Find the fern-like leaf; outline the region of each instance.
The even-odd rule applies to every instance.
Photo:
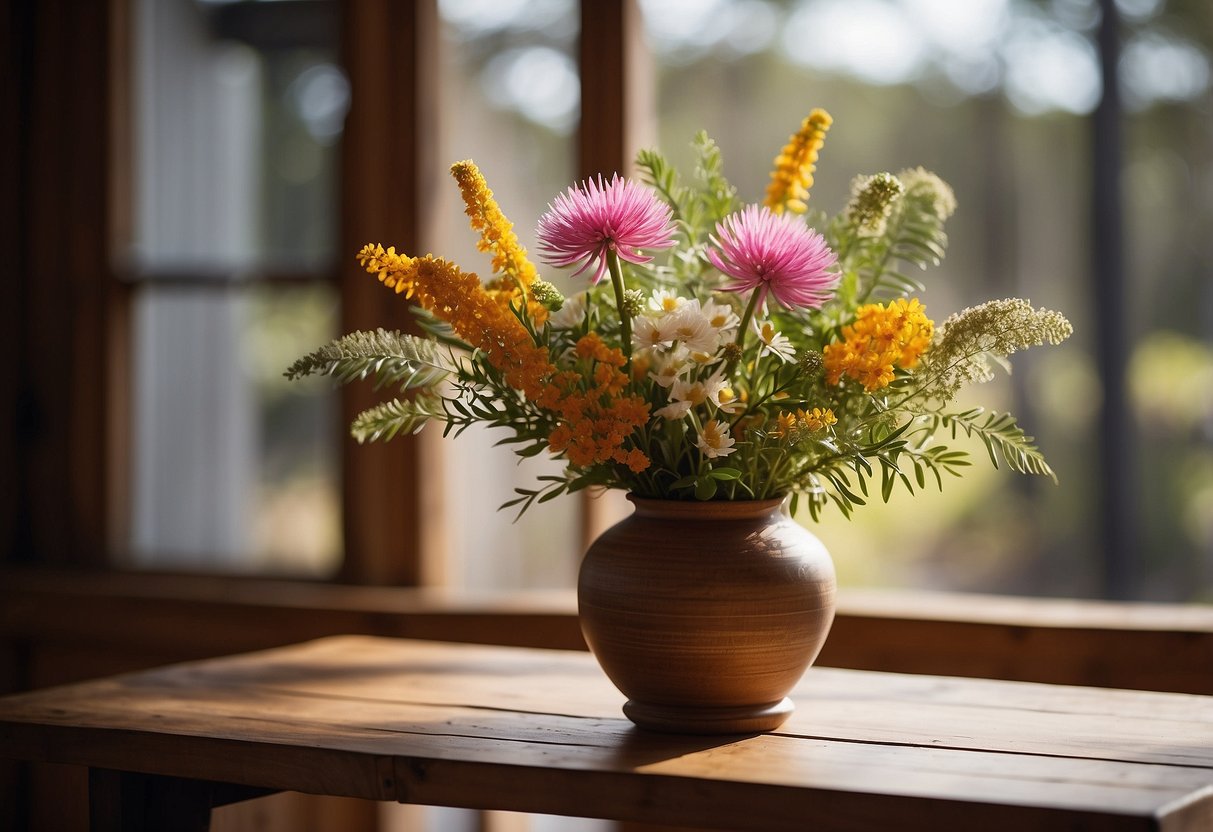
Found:
[[[328,375],[342,383],[374,377],[377,387],[398,383],[402,390],[432,387],[446,377],[452,370],[437,344],[425,338],[379,329],[374,332],[359,331],[341,337],[296,361],[285,373],[287,378],[294,379],[313,374]]]
[[[417,433],[430,420],[442,420],[446,417],[442,398],[437,395],[422,393],[411,399],[394,399],[364,411],[355,418],[351,426],[351,435],[361,444],[371,441],[388,441],[400,433]]]
[[[949,428],[955,436],[958,429],[968,436],[977,436],[984,444],[992,464],[998,469],[1001,459],[1013,472],[1048,476],[1056,483],[1058,478],[1034,443],[1034,438],[1025,434],[1012,415],[993,411],[987,412],[982,408],[974,408],[963,413],[951,414],[939,414],[934,417],[934,426]]]
[[[687,206],[690,190],[680,184],[677,172],[660,153],[654,150],[643,149],[637,153],[636,164],[642,181],[654,188],[671,208],[675,220],[685,219],[687,212]]]
[[[708,135],[705,131],[700,131],[694,138],[692,145],[697,157],[696,176],[700,186],[697,198],[704,223],[710,227],[718,222],[734,210],[736,203],[736,188],[724,177],[722,156],[719,146]]]

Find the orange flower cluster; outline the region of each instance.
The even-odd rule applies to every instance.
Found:
[[[798,132],[792,136],[776,158],[764,201],[764,205],[776,213],[782,213],[786,209],[796,213],[804,213],[807,209],[807,200],[820,150],[824,143],[825,135],[832,123],[832,117],[823,109],[814,109],[803,121]]]
[[[831,409],[814,408],[810,411],[800,409],[794,411],[783,411],[778,414],[776,424],[770,431],[773,436],[780,439],[795,442],[807,437],[837,423],[837,418]]]
[[[386,285],[451,324],[461,339],[485,352],[490,363],[503,374],[505,381],[540,407],[558,415],[561,421],[548,439],[552,452],[566,452],[573,465],[584,466],[611,461],[628,465],[635,473],[646,469],[651,462],[641,450],[623,448],[628,436],[647,421],[650,404],[636,395],[622,395],[628,380],[622,369],[627,362],[620,350],[609,348],[592,332],[577,342],[577,355],[589,365],[591,386],[582,391],[582,375],[574,371],[561,372],[550,361],[546,349],[536,346],[527,330],[510,311],[485,291],[475,273],[466,273],[450,262],[430,256],[413,259],[377,244],[367,244],[357,256],[362,266]]]
[[[871,392],[886,386],[893,380],[895,367],[912,369],[932,342],[934,326],[918,299],[909,300],[901,298],[887,304],[869,304],[857,308],[855,322],[842,328],[843,341],[827,345],[823,352],[827,381],[836,385],[844,374],[864,384],[865,391]]]
[[[470,227],[481,234],[477,249],[492,254],[492,271],[500,276],[486,285],[485,292],[505,306],[522,296],[527,299],[528,311],[537,326],[541,326],[548,317],[548,310],[530,297],[530,288],[538,276],[535,266],[528,259],[526,249],[522,246],[513,230],[513,225],[503,214],[478,167],[470,159],[453,164],[450,171],[458,184],[465,204],[465,212],[470,219]]]
[[[649,457],[638,449],[627,450],[623,444],[629,435],[647,422],[651,405],[638,395],[622,395],[629,381],[623,368],[627,362],[622,352],[603,343],[597,333],[591,332],[580,338],[575,347],[576,356],[590,368],[587,375],[571,371],[562,374],[558,384],[552,388],[565,387],[563,394],[556,394],[549,407],[561,415],[562,421],[548,439],[552,452],[564,452],[574,465],[587,466],[597,462],[615,461],[638,473],[650,467]],[[580,389],[583,377],[590,381],[588,389]]]

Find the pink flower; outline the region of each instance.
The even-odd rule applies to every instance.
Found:
[[[819,234],[805,226],[802,219],[794,214],[775,214],[765,207],[751,205],[718,223],[707,254],[713,265],[735,281],[723,288],[729,291],[757,291],[759,304],[764,304],[768,291],[785,307],[818,308],[831,298],[839,277],[827,271],[836,263],[836,257]]]
[[[549,265],[563,267],[584,261],[575,274],[579,275],[595,262],[594,284],[601,279],[607,267],[607,253],[613,249],[619,258],[634,263],[648,263],[653,258],[642,255],[638,249],[662,249],[674,245],[671,210],[651,191],[638,183],[620,178],[617,174],[605,186],[601,179],[585,181],[581,187],[573,186],[556,198],[539,222],[537,233],[542,259]]]

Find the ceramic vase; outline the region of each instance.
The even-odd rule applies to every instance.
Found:
[[[785,513],[781,500],[709,502],[647,499],[630,496],[635,512],[602,534],[588,549],[579,574],[578,599],[582,633],[605,673],[628,699],[623,713],[642,728],[677,733],[717,734],[771,731],[786,720],[794,707],[786,696],[817,656],[833,622],[836,583],[832,560],[819,540]]]

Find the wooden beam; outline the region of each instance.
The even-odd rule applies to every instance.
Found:
[[[11,562],[31,555],[31,495],[25,483],[29,464],[27,439],[33,430],[32,413],[31,367],[26,352],[29,282],[25,276],[31,251],[26,241],[27,201],[34,180],[26,162],[28,143],[28,114],[31,109],[33,58],[30,40],[35,14],[34,4],[9,3],[0,16],[0,112],[0,153],[5,161],[6,183],[0,190],[0,245],[6,253],[7,268],[17,277],[7,281],[5,301],[0,304],[0,350],[11,359],[0,363],[0,457],[6,461],[0,467],[0,492],[10,504],[0,514],[0,562]]]
[[[427,197],[438,168],[431,162],[436,135],[436,98],[432,90],[439,27],[435,0],[399,3],[388,0],[348,0],[343,7],[343,54],[352,94],[342,146],[341,248],[342,282],[341,331],[379,328],[407,330],[413,327],[406,301],[391,294],[359,268],[353,257],[365,242],[380,242],[408,251],[425,251]],[[372,446],[356,446],[343,429],[344,581],[372,584],[420,585],[432,580],[440,553],[435,538],[425,536],[441,526],[438,471],[429,454],[433,435],[408,436]],[[367,385],[350,385],[343,393],[343,423],[382,400]]]
[[[1107,598],[1128,599],[1138,594],[1141,571],[1140,508],[1137,450],[1138,443],[1128,382],[1128,367],[1133,345],[1129,304],[1131,292],[1125,257],[1124,196],[1121,185],[1124,165],[1123,111],[1119,81],[1120,43],[1120,13],[1114,0],[1099,0],[1099,24],[1095,34],[1102,93],[1090,120],[1091,186],[1090,190],[1091,254],[1088,288],[1095,317],[1095,358],[1102,390],[1096,439],[1096,524],[1102,569],[1102,591]]]
[[[121,416],[122,378],[112,373],[115,335],[123,332],[125,302],[109,268],[114,255],[111,223],[113,63],[111,32],[121,4],[51,1],[19,5],[6,11],[5,40],[14,43],[4,87],[5,153],[19,174],[5,198],[6,215],[16,212],[16,238],[6,249],[15,266],[17,289],[5,317],[20,316],[5,338],[11,369],[0,385],[15,402],[14,453],[4,464],[15,466],[8,478],[19,496],[17,510],[3,531],[6,559],[29,557],[47,563],[103,564],[114,532],[112,491],[122,484],[114,469],[112,441],[120,434],[114,421]]]
[[[604,1],[582,0],[578,53],[582,103],[578,139],[578,178],[627,173],[634,155],[647,135],[651,123],[653,78],[642,35],[642,15],[635,0]]]

